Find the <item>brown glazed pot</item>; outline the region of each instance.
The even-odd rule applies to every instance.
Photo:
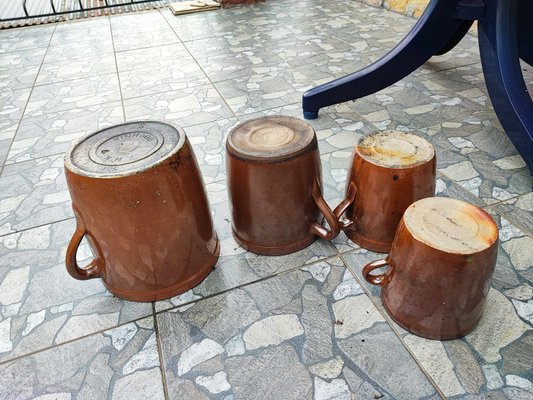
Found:
[[[312,127],[297,118],[282,116],[271,116],[251,120],[236,127],[230,132],[227,142],[227,159],[228,189],[232,218],[232,227],[235,240],[244,248],[255,253],[265,255],[281,255],[291,253],[307,247],[319,237],[330,240],[338,235],[339,230],[336,218],[322,196],[322,179],[320,158],[316,136]],[[329,225],[330,230],[321,225],[324,216]]]
[[[351,164],[346,186],[346,198],[335,208],[335,215],[339,218],[346,212],[346,219],[339,221],[341,228],[350,239],[362,247],[376,252],[389,253],[397,227],[405,210],[415,201],[435,195],[436,175],[436,157],[432,145],[424,139],[409,133],[390,131],[386,131],[364,137],[353,150]]]
[[[461,201],[447,198],[426,198],[415,203],[407,210],[398,228],[390,254],[384,259],[368,263],[362,271],[364,277],[369,283],[381,286],[381,296],[384,307],[393,320],[408,331],[426,338],[444,340],[459,338],[471,331],[481,318],[496,262],[498,245],[498,229],[493,219],[482,209]],[[379,275],[371,275],[372,270],[386,266],[387,270]]]
[[[101,278],[108,289],[117,297],[135,301],[153,301],[171,297],[189,290],[203,280],[215,265],[219,252],[219,243],[215,232],[202,178],[190,144],[183,130],[160,122],[135,122],[104,129],[85,138],[71,149],[65,157],[65,172],[78,227],[67,249],[66,264],[68,272],[77,279]],[[87,239],[95,257],[87,268],[81,268],[76,261],[76,252],[83,237]]]

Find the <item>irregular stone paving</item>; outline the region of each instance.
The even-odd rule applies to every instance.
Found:
[[[198,398],[201,393],[209,398],[221,398],[232,395],[236,398],[299,399],[313,397],[317,399],[350,398],[351,394],[364,398],[431,398],[436,396],[435,389],[374,305],[339,258],[335,257],[304,268],[291,271],[208,299],[166,312],[157,316],[165,374],[170,398]]]
[[[533,397],[533,196],[531,175],[497,120],[484,85],[476,38],[468,35],[454,51],[432,59],[408,77],[374,95],[321,110],[319,118],[309,122],[317,132],[321,154],[325,197],[332,206],[342,200],[352,148],[361,136],[382,129],[412,130],[432,142],[438,155],[437,195],[470,201],[492,213],[500,229],[499,257],[485,313],[478,327],[463,339],[441,342],[417,338],[391,321],[382,307],[378,288],[364,283],[359,272],[365,263],[384,256],[364,250],[341,235],[331,243],[319,240],[300,252],[280,257],[263,257],[244,251],[232,238],[226,187],[225,140],[229,131],[240,122],[266,115],[301,115],[301,94],[308,89],[364,67],[390,50],[412,27],[415,20],[350,0],[269,0],[265,3],[176,17],[165,9],[0,32],[0,399],[278,399],[457,398],[528,399]],[[158,119],[183,126],[194,148],[206,185],[215,224],[221,243],[221,256],[215,269],[199,286],[179,296],[152,304],[127,302],[111,295],[100,280],[78,282],[68,275],[63,264],[67,244],[75,228],[63,171],[63,155],[74,141],[98,129],[135,119]],[[523,65],[527,85],[533,89],[533,68]],[[86,243],[79,250],[80,263],[92,257]]]

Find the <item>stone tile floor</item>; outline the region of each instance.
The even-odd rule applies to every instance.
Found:
[[[359,272],[366,262],[383,256],[352,245],[342,233],[332,244],[319,240],[305,250],[284,257],[262,257],[246,252],[231,237],[225,180],[224,141],[229,130],[241,121],[261,115],[280,114],[301,116],[301,95],[306,89],[361,68],[378,58],[400,41],[415,20],[350,1],[270,0],[263,4],[175,17],[167,9],[0,32],[0,372],[0,399],[163,399],[305,399],[450,398],[533,399],[533,181],[522,160],[502,130],[486,95],[475,37],[468,36],[452,53],[434,58],[410,76],[387,89],[366,98],[321,110],[319,119],[309,122],[317,129],[322,157],[326,197],[332,206],[341,200],[352,146],[363,134],[389,128],[412,130],[433,142],[438,154],[438,195],[464,199],[487,209],[499,223],[501,241],[498,262],[484,317],[478,327],[464,339],[442,342],[414,337],[391,321],[381,306],[379,290],[364,283]],[[201,165],[223,251],[216,269],[196,288],[180,296],[153,304],[125,302],[112,296],[99,280],[78,282],[68,276],[62,262],[74,223],[62,167],[62,156],[73,141],[99,128],[139,118],[168,120],[185,128]],[[528,84],[533,81],[531,67],[523,66]],[[79,256],[90,258],[86,245]]]

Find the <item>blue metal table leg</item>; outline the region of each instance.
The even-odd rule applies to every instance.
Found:
[[[307,120],[316,119],[318,116],[318,111],[305,111],[304,109],[303,113],[304,119],[309,119]]]
[[[520,58],[533,67],[533,1],[529,0],[523,0],[519,2],[518,15],[518,42]]]
[[[435,53],[435,55],[442,55],[448,52],[454,48],[463,38],[468,32],[474,21],[464,21],[460,28],[456,31],[450,40],[445,46]]]
[[[517,31],[518,1],[512,0],[485,0],[486,9],[484,18],[479,20],[479,42],[482,65],[486,83],[490,97],[496,113],[504,129],[532,172],[533,172],[533,102],[527,90],[520,67]],[[533,42],[533,34],[529,40]]]
[[[334,104],[356,99],[374,93],[391,85],[408,75],[451,42],[466,21],[455,18],[457,7],[457,1],[449,0],[432,0],[419,20],[407,35],[398,45],[382,58],[369,66],[359,71],[314,88],[303,94],[303,105],[304,117],[309,119],[316,118],[320,108]]]

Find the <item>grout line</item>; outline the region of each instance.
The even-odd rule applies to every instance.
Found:
[[[442,399],[446,399],[446,397],[440,388],[433,379],[432,377],[421,364],[419,360],[403,340],[393,321],[391,320],[389,316],[383,308],[382,305],[377,302],[366,286],[358,276],[358,274],[349,266],[347,262],[342,255],[340,257],[345,267],[352,275],[362,289],[364,293],[369,299],[377,310],[382,316],[384,320],[394,333],[399,340],[402,345],[407,351],[429,381],[435,389],[437,393]]]
[[[41,349],[19,356],[0,362],[0,366],[15,361],[17,361],[23,358],[36,355],[36,354],[51,350],[52,349],[70,344],[74,342],[80,341],[91,336],[101,334],[107,331],[111,330],[133,323],[140,321],[149,317],[153,318],[153,314],[145,314],[147,315],[130,320],[126,322],[111,326],[105,329],[101,329],[97,331],[75,338],[68,340],[64,342]]]
[[[155,48],[171,47],[176,45],[179,44],[183,44],[184,43],[178,42],[174,43],[168,43],[153,45],[149,45],[137,48],[130,48],[122,50],[115,50],[116,53],[124,53],[142,50],[145,50]],[[150,33],[155,32],[161,32],[157,30],[154,31],[150,31]],[[175,34],[174,30],[171,32]],[[117,35],[118,38],[121,35]]]
[[[302,268],[310,266],[339,257],[338,253],[321,259],[306,264],[306,263],[282,271],[276,272],[270,275],[262,277],[252,281],[243,283],[234,287],[225,289],[205,296],[198,299],[193,300],[186,302],[161,310],[155,312],[155,314],[160,314],[175,310],[185,306],[215,297],[220,295],[225,294],[231,291],[244,288],[248,286],[263,282],[272,278],[280,276],[289,273],[293,272]]]
[[[438,74],[438,73],[460,68],[473,65],[480,64],[482,60],[477,60],[479,61],[472,62],[468,62],[468,63],[449,67],[435,70],[432,70],[427,73],[419,75],[422,77],[427,76],[433,74]],[[430,62],[431,58],[425,63],[421,65],[416,71],[420,68],[424,67],[426,64]],[[446,78],[451,80],[455,82],[460,82],[453,79],[446,77]],[[457,93],[453,91],[454,90],[448,89],[452,92]],[[474,83],[470,83],[468,84],[475,85]]]
[[[526,193],[512,195],[514,196],[510,198],[505,200],[500,200],[494,203],[489,204],[482,198],[471,192],[462,186],[457,182],[444,173],[440,170],[437,172],[447,179],[452,186],[454,186],[457,191],[465,194],[465,197],[473,197],[478,200],[483,204],[478,207],[485,209],[490,207],[499,205],[503,203],[517,198],[521,196]]]
[[[178,34],[168,20],[162,15],[160,10],[161,15],[167,24],[172,30],[180,42],[184,47],[187,52],[195,62],[199,69],[203,72],[209,83],[214,89],[221,98],[223,102],[233,115],[236,118],[238,118],[236,113],[229,105],[225,97],[221,94],[219,90],[215,85],[212,80],[204,70],[190,51],[186,45],[181,39]]]
[[[481,207],[484,209],[485,209],[501,205],[510,201],[518,199],[518,197],[519,197],[524,195],[528,193],[521,193],[523,194],[518,194],[513,196],[509,198],[504,200],[500,200],[494,203],[488,204],[490,203],[485,203],[488,205]],[[502,215],[501,213],[498,214]]]
[[[96,73],[89,75],[87,75],[74,78],[69,78],[58,80],[54,80],[50,82],[38,83],[35,84],[34,87],[40,87],[50,85],[59,84],[63,84],[82,80],[84,81],[93,76],[104,77],[113,74],[113,72],[107,72],[103,73]],[[79,59],[65,60],[57,63],[65,64],[70,61],[74,61],[81,60],[81,58]],[[48,66],[54,63],[46,63],[45,66]],[[90,105],[86,107],[92,107]]]
[[[3,234],[0,234],[0,239],[7,236],[39,228],[54,224],[55,224],[67,221],[76,218],[73,216],[69,217],[67,217],[62,219],[56,220],[49,222],[41,224],[26,228],[7,233]]]
[[[494,217],[493,214],[495,214],[500,218],[504,219],[512,226],[520,231],[524,236],[529,237],[533,240],[533,231],[524,224],[524,225],[520,222],[513,221],[513,212],[503,212],[497,209],[496,207],[505,203],[510,200],[517,199],[522,195],[505,200],[486,206],[482,207],[482,209]],[[500,230],[498,223],[498,230]],[[511,215],[511,217],[508,216]]]
[[[6,155],[6,159],[7,160],[12,147],[20,127],[23,118],[26,112],[26,109],[29,103],[33,93],[35,86],[41,70],[43,66],[46,56],[50,47],[50,44],[55,33],[57,26],[54,26],[44,54],[37,73],[27,99],[23,108],[22,112],[18,121],[17,127],[9,145],[7,151]],[[5,165],[5,161],[0,165],[0,177],[2,176],[4,169]]]
[[[102,103],[87,104],[82,107],[77,107],[75,106],[43,113],[44,114],[56,113],[63,112],[80,109],[86,109],[90,107],[98,107],[107,104],[115,103],[121,101],[117,99],[118,100],[108,100]],[[77,81],[86,81],[87,77],[58,81],[41,84],[34,84],[32,87],[32,93],[34,88],[40,88],[46,86],[56,85],[60,85],[65,83]],[[114,75],[118,75],[114,72],[109,72],[102,74],[95,74],[98,78],[111,76]],[[34,116],[30,114],[26,114],[26,103],[22,116],[19,121],[19,122],[25,117],[29,118],[33,118]],[[63,61],[68,63],[68,60]],[[89,97],[94,97],[93,95]]]
[[[66,150],[55,153],[48,154],[28,159],[27,160],[5,163],[4,164],[5,167],[9,167],[17,165],[22,165],[26,163],[38,161],[43,159],[56,157],[64,154]],[[334,148],[330,150],[320,151],[321,156],[329,154],[339,151],[353,150],[353,146],[348,146],[343,148]],[[194,124],[191,125],[181,126],[185,131],[189,128],[194,128],[202,125],[211,124],[210,122],[203,122]],[[243,122],[237,117],[229,117],[226,119],[236,119],[237,124]],[[111,104],[120,102],[119,100],[107,103],[103,103],[101,106],[111,105]],[[265,110],[259,112],[266,112],[278,108],[276,107],[274,108]],[[192,136],[190,135],[186,135],[190,138],[200,136],[198,135]],[[223,179],[223,178],[209,183],[217,182]],[[33,118],[39,118],[37,117],[29,117],[25,120]],[[198,144],[194,144],[193,147],[198,146]],[[203,165],[207,167],[211,165]],[[224,132],[225,135],[229,132]],[[199,164],[201,169],[202,165]],[[319,140],[319,146],[320,144],[320,138]],[[91,133],[92,131],[87,133]]]
[[[120,78],[120,71],[119,71],[117,58],[115,44],[114,40],[112,24],[109,16],[108,15],[109,22],[109,26],[111,38],[111,44],[112,42],[114,61],[115,61],[116,75],[118,83],[119,90],[120,96],[120,101],[122,106],[123,116],[123,121],[126,122],[126,114],[124,102],[124,98],[122,86]]]
[[[169,400],[168,388],[167,385],[166,370],[164,360],[164,356],[162,346],[161,336],[158,323],[158,316],[155,309],[155,302],[152,302],[152,312],[155,332],[156,334],[157,348],[158,354],[163,388],[165,400]]]
[[[225,294],[231,291],[236,290],[265,281],[272,278],[295,271],[299,269],[340,257],[336,254],[331,256],[305,264],[300,265],[268,276],[263,277],[254,281],[244,283],[234,287],[225,289],[215,293],[165,309],[158,311],[155,310],[155,302],[151,302],[152,308],[152,312],[128,321],[95,331],[85,335],[75,338],[66,341],[55,345],[46,347],[35,351],[0,362],[0,366],[27,357],[40,353],[78,341],[80,341],[88,337],[96,335],[133,323],[140,321],[149,317],[154,318],[154,325],[157,315],[169,312],[185,306]],[[142,304],[140,301],[138,304]]]
[[[501,217],[506,219],[509,223],[520,231],[526,236],[533,238],[533,234],[525,227],[520,224],[513,221],[507,215],[513,212],[500,212],[496,207],[500,205],[504,204],[512,200],[516,200],[520,197],[525,195],[526,193],[517,194],[510,198],[509,199],[497,201],[496,203],[489,204],[484,200],[473,193],[469,191],[463,187],[457,182],[448,177],[448,176],[440,171],[437,172],[449,180],[450,185],[454,186],[456,190],[460,193],[464,193],[467,200],[464,200],[468,202],[468,196],[471,196],[479,200],[483,205],[478,206],[490,214],[494,213]],[[446,195],[445,197],[451,197]]]

